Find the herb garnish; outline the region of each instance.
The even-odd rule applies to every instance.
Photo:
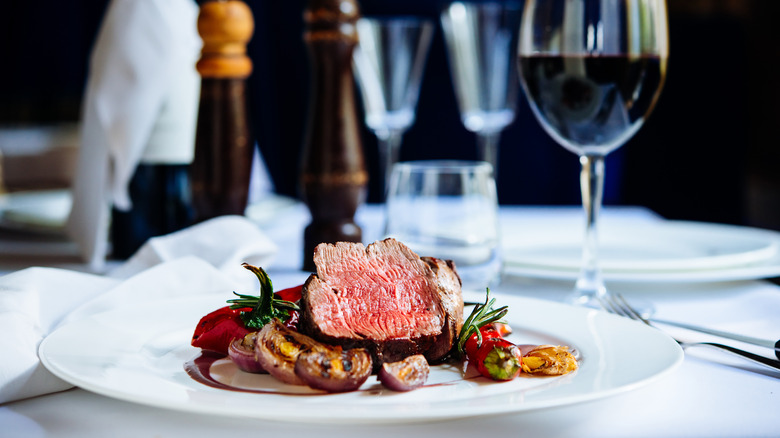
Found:
[[[258,330],[260,329],[273,319],[277,318],[281,321],[286,321],[290,316],[290,311],[298,311],[299,307],[293,302],[276,298],[273,291],[273,285],[269,276],[262,268],[243,263],[243,267],[252,272],[257,276],[260,284],[260,296],[245,295],[234,292],[232,293],[240,298],[228,300],[231,309],[236,309],[251,308],[252,310],[241,312],[241,318],[247,328]]]

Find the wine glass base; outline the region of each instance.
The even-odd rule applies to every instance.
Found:
[[[568,295],[564,301],[565,303],[579,307],[603,310],[602,299],[600,294],[588,293],[584,293],[581,291],[575,289],[572,293]],[[605,291],[602,295],[606,295]]]

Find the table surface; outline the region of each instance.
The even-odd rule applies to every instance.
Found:
[[[670,374],[645,386],[606,399],[509,415],[412,424],[382,424],[382,425],[289,424],[291,423],[229,418],[165,410],[100,396],[78,388],[0,405],[0,437],[73,437],[133,436],[133,437],[213,437],[228,434],[237,436],[310,436],[315,434],[322,437],[430,436],[471,437],[489,433],[496,436],[627,437],[691,436],[691,437],[742,436],[780,436],[780,373],[725,354],[709,352],[701,348],[687,349],[684,363]],[[731,329],[738,328],[743,334],[774,339],[780,338],[780,288],[769,281],[736,281],[719,283],[623,283],[607,284],[612,289],[636,300],[652,301],[659,317]],[[303,226],[309,221],[305,209],[298,205],[259,225],[282,248],[269,273],[277,285],[298,284],[308,275],[300,270]],[[60,247],[46,247],[47,242],[28,242],[31,247],[55,248],[49,253],[27,252],[24,257],[15,257],[11,250],[25,252],[18,236],[0,233],[0,275],[29,265],[59,266],[71,269],[83,269],[64,245],[63,255],[54,251]],[[494,292],[561,301],[571,290],[571,282],[506,276]],[[546,218],[569,218],[573,224],[578,224],[580,209],[555,207],[501,207],[502,230],[505,233],[522,232],[526,220],[545,220]],[[358,221],[364,229],[364,242],[381,237],[382,207],[366,206],[359,210]],[[652,221],[664,220],[642,208],[605,208],[603,217],[608,220]]]

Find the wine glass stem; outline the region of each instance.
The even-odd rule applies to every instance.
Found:
[[[380,157],[383,168],[383,176],[381,180],[383,185],[381,191],[383,198],[386,198],[389,181],[394,164],[398,161],[400,153],[400,148],[403,132],[399,130],[389,130],[378,134],[377,133]]]
[[[580,180],[582,200],[585,216],[585,228],[582,257],[582,267],[580,275],[576,284],[577,300],[584,304],[596,300],[606,294],[606,289],[602,279],[598,256],[598,219],[603,197],[604,169],[604,155],[581,155],[580,159],[581,169]]]
[[[493,166],[494,177],[497,176],[498,147],[500,136],[500,131],[495,131],[491,132],[480,132],[477,134],[480,157],[483,161],[486,161]]]

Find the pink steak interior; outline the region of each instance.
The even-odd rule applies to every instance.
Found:
[[[430,268],[420,258],[404,245],[392,240],[373,243],[366,248],[361,245],[349,244],[323,245],[317,248],[314,261],[318,267],[317,276],[309,285],[309,301],[316,324],[326,335],[337,337],[364,338],[378,340],[436,335],[440,333],[443,323],[443,312],[437,290],[437,284]]]

